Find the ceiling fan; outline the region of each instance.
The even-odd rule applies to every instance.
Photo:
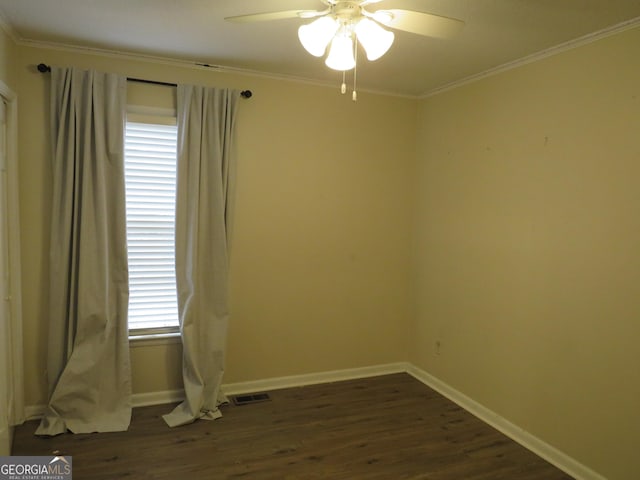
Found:
[[[382,26],[420,35],[439,38],[449,38],[457,34],[465,24],[460,20],[419,11],[399,9],[388,9],[369,11],[365,7],[378,3],[384,0],[320,0],[327,7],[323,10],[287,10],[226,17],[225,20],[238,23],[244,23],[296,18],[313,21],[299,27],[298,36],[303,47],[312,55],[322,57],[330,44],[325,64],[330,68],[343,72],[342,93],[345,93],[344,72],[356,68],[357,60],[357,43],[361,44],[369,60],[373,61],[384,55],[390,48],[394,40],[395,34]],[[354,71],[354,84],[353,99],[356,100]]]

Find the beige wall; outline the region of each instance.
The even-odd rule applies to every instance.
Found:
[[[410,337],[410,360],[441,380],[612,480],[637,478],[640,466],[637,450],[640,440],[640,345],[640,29],[634,29],[421,101],[415,254],[415,286],[417,313]]]
[[[1,27],[0,30],[0,81],[4,82],[10,88],[14,88],[13,72],[14,70],[14,57],[15,45],[13,41]]]
[[[225,383],[388,363],[406,360],[406,329],[409,317],[410,247],[409,185],[414,147],[417,106],[412,100],[361,93],[356,104],[332,88],[126,59],[20,46],[17,64],[18,92],[20,96],[20,150],[22,218],[26,385],[26,403],[32,405],[46,401],[45,365],[47,310],[48,202],[50,197],[47,122],[47,77],[34,71],[39,62],[119,72],[129,76],[174,82],[187,82],[253,90],[254,97],[242,102],[238,130],[239,169],[235,232],[231,267],[232,315]],[[141,393],[181,388],[179,345],[136,346],[132,351],[134,392]],[[154,102],[167,93],[149,86],[146,95],[136,92],[136,103]]]

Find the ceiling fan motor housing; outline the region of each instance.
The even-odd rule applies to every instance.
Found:
[[[362,15],[362,9],[359,1],[337,1],[331,8],[331,12],[334,16],[340,20],[347,21],[355,19]]]

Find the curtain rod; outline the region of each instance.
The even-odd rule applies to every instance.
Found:
[[[133,82],[150,84],[157,85],[177,87],[177,83],[173,83],[158,81],[142,79],[127,77],[127,81]],[[51,72],[51,67],[43,63],[39,63],[37,67],[38,71],[42,73]],[[247,99],[252,97],[252,90],[243,90],[240,94],[243,98],[247,98]]]

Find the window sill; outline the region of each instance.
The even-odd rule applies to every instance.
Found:
[[[130,348],[173,344],[181,342],[180,332],[170,332],[168,333],[160,333],[137,335],[134,334],[129,336]]]

